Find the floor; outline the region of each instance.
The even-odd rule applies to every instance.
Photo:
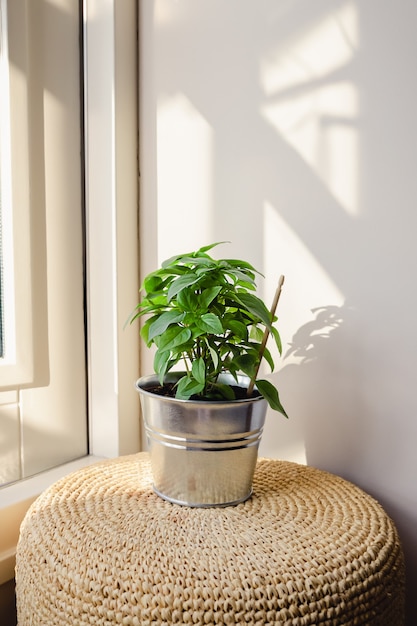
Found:
[[[9,581],[0,586],[0,606],[1,626],[16,626],[17,622],[16,614],[15,599],[15,595],[14,580]]]

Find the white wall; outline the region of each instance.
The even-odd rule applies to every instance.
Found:
[[[285,353],[275,376],[291,420],[270,413],[261,451],[263,455],[310,463],[348,478],[379,499],[398,526],[405,549],[410,589],[417,581],[417,456],[413,453],[417,440],[416,360],[417,336],[415,321],[416,291],[417,178],[415,172],[417,141],[416,4],[411,0],[378,2],[277,0],[156,0],[140,4],[141,88],[140,94],[142,209],[142,272],[152,271],[163,258],[213,241],[231,240],[217,253],[251,260],[267,277],[260,284],[261,295],[270,302],[280,273],[287,276],[278,312]],[[144,367],[152,367],[144,354]]]

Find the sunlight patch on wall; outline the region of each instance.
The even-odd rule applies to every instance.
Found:
[[[279,328],[283,345],[283,355],[287,351],[289,343],[300,327],[314,317],[311,309],[330,305],[341,306],[345,299],[342,293],[325,270],[311,253],[302,240],[281,217],[279,213],[272,204],[265,202],[263,211],[264,237],[264,254],[265,294],[266,302],[272,302],[278,279],[280,274],[284,274],[285,280],[278,311]],[[298,361],[292,357],[288,357],[285,361],[285,365]]]
[[[155,23],[161,25],[172,23],[174,20],[178,20],[179,15],[183,14],[184,7],[184,3],[181,3],[177,0],[154,0],[154,15]]]
[[[358,32],[356,8],[351,2],[333,13],[291,44],[273,52],[263,60],[261,67],[261,82],[266,98],[261,108],[262,115],[314,171],[345,211],[353,217],[359,213],[357,161],[358,155],[358,98],[356,86],[350,81],[349,68],[358,47]]]
[[[211,224],[210,217],[212,206],[212,129],[204,118],[184,95],[178,94],[171,97],[162,99],[158,104],[157,137],[157,158],[158,228],[158,249],[161,261],[170,255],[195,248],[210,241]]]

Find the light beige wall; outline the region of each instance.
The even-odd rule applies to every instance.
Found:
[[[397,522],[406,551],[410,589],[417,582],[417,457],[414,450],[417,439],[416,363],[417,337],[414,319],[417,300],[414,272],[416,267],[417,191],[415,172],[417,129],[415,106],[417,92],[415,23],[417,6],[410,0],[399,5],[394,2],[289,2],[238,0],[157,0],[140,4],[141,86],[142,271],[146,272],[169,255],[218,240],[231,240],[218,254],[249,259],[267,276],[259,287],[266,300],[271,300],[279,274],[284,272],[286,281],[279,308],[284,354],[275,377],[291,420],[287,421],[270,413],[260,454],[304,462],[335,472],[353,481],[378,498]],[[149,355],[143,354],[143,370],[151,367]]]

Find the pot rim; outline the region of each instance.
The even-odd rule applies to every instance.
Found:
[[[150,385],[156,382],[159,384],[159,377],[155,374],[139,377],[135,383],[135,387],[138,392],[142,394],[153,398],[157,398],[162,401],[189,404],[198,404],[198,406],[211,405],[219,406],[223,404],[228,406],[249,403],[257,401],[262,401],[266,402],[265,398],[261,395],[239,399],[231,400],[221,399],[223,400],[204,400],[182,399],[160,395],[146,389],[146,384]],[[238,383],[230,373],[224,372],[219,375],[223,380],[226,378],[236,386],[247,388],[251,379],[245,375],[238,375]],[[177,380],[187,373],[179,370],[174,372],[169,372],[165,377],[166,382],[172,382]],[[255,385],[254,389],[257,389]]]

